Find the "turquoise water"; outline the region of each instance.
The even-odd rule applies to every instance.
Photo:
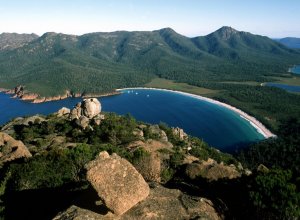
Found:
[[[300,86],[294,86],[288,85],[277,83],[265,83],[266,86],[268,86],[280,88],[290,92],[300,92]]]
[[[239,145],[243,145],[262,140],[263,136],[257,132],[255,128],[251,126],[249,122],[243,119],[237,114],[223,107],[191,97],[184,95],[166,91],[150,90],[146,90],[134,89],[136,90],[125,91],[120,95],[100,98],[103,111],[115,112],[119,114],[125,114],[129,113],[139,120],[151,123],[155,123],[164,122],[171,126],[178,126],[184,129],[188,134],[196,136],[203,139],[211,145],[225,151],[230,151]],[[48,114],[56,111],[64,106],[70,108],[80,101],[80,98],[69,99],[39,104],[33,104],[15,99],[11,99],[7,94],[0,93],[0,125],[15,117],[24,115],[43,114]]]
[[[300,74],[300,65],[297,65],[295,66],[291,68],[290,67],[290,72],[297,74]]]

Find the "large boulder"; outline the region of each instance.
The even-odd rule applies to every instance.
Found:
[[[100,153],[97,159],[87,164],[87,178],[93,187],[97,192],[100,198],[104,201],[105,205],[117,215],[120,215],[124,213],[139,202],[145,199],[148,195],[150,190],[148,185],[143,178],[137,171],[131,163],[115,154],[110,155],[105,151]]]
[[[80,126],[85,129],[89,124],[91,120],[93,120],[95,124],[99,125],[100,124],[102,119],[104,119],[104,115],[101,115],[101,103],[95,98],[88,98],[90,99],[85,99],[81,102],[77,103],[75,107],[70,111],[69,118],[72,120],[76,119],[76,123]]]
[[[0,164],[17,159],[22,158],[27,158],[32,156],[31,154],[24,144],[20,141],[18,141],[13,138],[7,134],[2,132],[0,132]]]
[[[91,119],[92,118],[99,114],[101,111],[101,105],[97,98],[90,98],[88,99],[84,99],[81,106],[83,115]]]

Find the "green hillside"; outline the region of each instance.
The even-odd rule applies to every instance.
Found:
[[[25,85],[27,90],[38,93],[44,96],[50,96],[63,93],[67,89],[79,93],[90,92],[107,92],[120,87],[137,86],[142,86],[155,77],[160,77],[193,84],[214,81],[222,82],[227,81],[266,81],[272,76],[280,76],[284,74],[289,66],[300,62],[300,53],[268,38],[244,32],[240,32],[228,27],[223,27],[215,32],[203,37],[190,38],[183,36],[168,28],[150,32],[129,32],[123,31],[107,33],[92,33],[79,36],[54,33],[47,33],[42,36],[14,49],[0,51],[0,87],[11,88],[19,84]]]

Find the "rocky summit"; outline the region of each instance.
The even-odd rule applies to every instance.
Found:
[[[154,125],[136,121],[133,117],[117,115],[113,113],[101,112],[101,102],[95,98],[87,98],[75,105],[73,109],[62,108],[56,113],[46,116],[39,115],[14,119],[0,128],[0,215],[7,219],[53,219],[57,220],[146,219],[231,219],[232,214],[236,209],[237,204],[230,202],[235,195],[236,185],[244,182],[244,178],[252,178],[255,174],[250,173],[233,157],[211,147],[203,141],[188,135],[180,127],[172,128],[164,124]]]
[[[157,184],[151,185],[151,187],[149,196],[122,215],[118,216],[114,215],[113,213],[101,214],[85,209],[76,206],[72,206],[65,211],[57,215],[54,220],[125,220],[140,220],[144,219],[155,220],[163,219],[167,220],[182,219],[216,220],[223,219],[223,216],[220,216],[215,209],[213,204],[210,200],[200,197],[190,196],[176,189],[169,189]]]

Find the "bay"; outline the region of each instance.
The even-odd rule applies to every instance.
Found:
[[[129,113],[138,120],[156,124],[162,122],[166,123],[170,126],[183,128],[189,134],[200,138],[207,142],[211,145],[221,150],[229,152],[233,150],[238,146],[243,146],[264,139],[264,137],[246,120],[240,117],[237,113],[218,105],[192,97],[168,91],[136,89],[132,90],[125,90],[119,95],[99,98],[102,105],[102,111],[111,112],[124,115]],[[57,101],[35,104],[11,98],[4,93],[0,93],[0,124],[4,124],[11,119],[18,116],[40,114],[48,114],[57,111],[63,106],[71,108],[82,99],[78,98],[73,98]]]

